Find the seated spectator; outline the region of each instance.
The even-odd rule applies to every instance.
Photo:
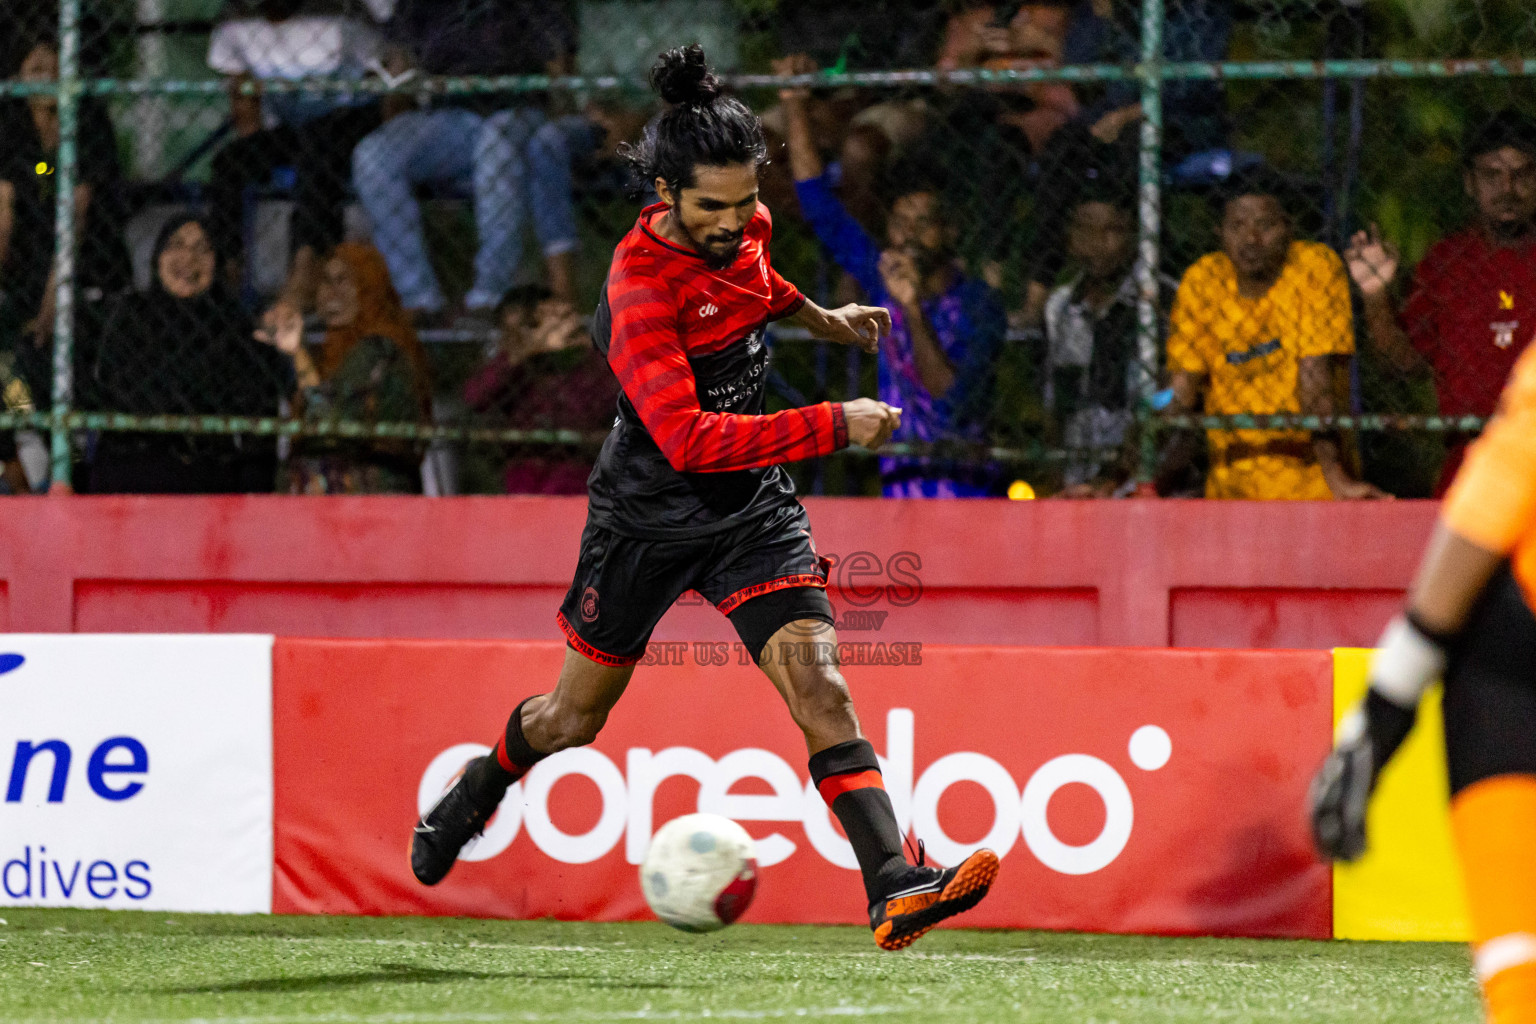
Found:
[[[1030,246],[1024,261],[1026,296],[1019,320],[1031,325],[1039,322],[1047,295],[1063,270],[1065,255],[1065,214],[1074,207],[1079,190],[1106,179],[1129,186],[1136,181],[1139,153],[1138,125],[1142,117],[1138,83],[1113,81],[1100,88],[1078,87],[1084,102],[1076,116],[1053,135],[1039,156],[1038,190],[1031,217]],[[1163,83],[1164,130],[1163,157],[1166,166],[1215,161],[1219,153],[1230,163],[1247,159],[1226,152],[1227,128],[1224,93],[1220,82],[1180,80]],[[1062,50],[1063,64],[1105,63],[1130,64],[1140,60],[1139,5],[1113,4],[1106,0],[1079,0],[1071,13]],[[1225,59],[1233,25],[1229,5],[1213,0],[1171,0],[1164,28],[1164,58],[1179,61],[1217,61]]]
[[[1175,397],[1170,411],[1216,415],[1304,413],[1327,416],[1335,412],[1335,363],[1355,351],[1347,274],[1339,257],[1323,244],[1295,240],[1283,184],[1257,172],[1233,180],[1225,196],[1220,230],[1222,249],[1201,258],[1183,275],[1172,312],[1166,359]],[[1205,490],[1206,497],[1257,499],[1355,499],[1385,496],[1376,488],[1351,476],[1336,431],[1209,430],[1210,468]],[[1162,472],[1170,476],[1189,460],[1188,445],[1177,437],[1167,453]]]
[[[1047,0],[1043,2],[1013,4],[968,3],[950,19],[937,63],[940,70],[980,67],[990,70],[1024,70],[1061,65],[1070,21],[1071,0]],[[1064,82],[1036,83],[1000,91],[1017,93],[1028,101],[1002,113],[1000,119],[1017,127],[1025,134],[1034,153],[1042,150],[1051,135],[1079,113],[1079,103],[1071,87]]]
[[[358,144],[353,160],[354,183],[372,224],[374,241],[383,254],[406,309],[418,317],[445,315],[449,306],[427,254],[415,186],[430,182],[473,191],[478,240],[473,285],[463,301],[465,311],[488,318],[519,275],[525,222],[529,219],[545,258],[551,290],[560,298],[573,299],[573,253],[578,243],[571,190],[572,148],[594,146],[596,137],[580,119],[549,119],[544,100],[522,93],[511,107],[505,97],[477,95],[438,99],[430,109],[401,112]],[[470,0],[400,0],[390,24],[390,38],[414,68],[427,75],[488,76],[568,73],[575,48],[574,22],[564,4],[516,0],[490,5]]]
[[[114,303],[105,324],[94,373],[77,383],[77,394],[91,406],[140,415],[200,415],[275,416],[289,385],[289,372],[279,354],[252,339],[249,316],[220,279],[218,259],[207,224],[190,214],[168,220],[155,242],[152,259],[152,282],[146,294],[128,293]],[[95,493],[202,493],[271,492],[275,481],[276,445],[274,437],[221,434],[133,433],[111,431],[100,434],[85,490]]]
[[[512,290],[498,307],[499,334],[497,351],[466,384],[466,402],[477,412],[496,414],[495,425],[527,430],[570,430],[597,434],[611,427],[620,388],[604,357],[597,351],[576,311],[541,286],[523,286]],[[512,446],[506,468],[505,489],[508,494],[586,494],[586,482],[595,462],[595,450],[557,449],[547,445]]]
[[[1109,497],[1134,484],[1135,452],[1133,428],[1137,406],[1151,398],[1157,387],[1161,343],[1139,339],[1137,237],[1130,192],[1106,189],[1082,196],[1068,215],[1067,252],[1078,274],[1051,294],[1045,309],[1046,357],[1044,399],[1061,446],[1071,449],[1123,449],[1118,461],[1098,462],[1075,458],[1066,464],[1063,476],[1064,497]],[[1175,283],[1159,276],[1165,294],[1172,295]]]
[[[25,382],[37,407],[45,410],[51,406],[52,355],[50,342],[55,328],[56,280],[54,274],[55,188],[60,132],[56,97],[40,95],[0,102],[0,137],[5,143],[0,158],[0,352],[12,355],[14,372]],[[123,238],[124,213],[116,137],[105,106],[95,97],[82,97],[79,108],[76,183],[74,189],[77,366],[89,367],[104,300],[131,287],[131,264]],[[58,52],[54,41],[46,39],[30,45],[15,75],[26,82],[51,82],[59,78]]]
[[[383,56],[383,37],[371,24],[355,18],[305,12],[316,5],[308,0],[253,0],[250,15],[221,21],[212,32],[207,60],[210,67],[227,78],[235,138],[214,155],[209,185],[210,221],[217,249],[230,255],[230,273],[237,287],[243,271],[244,194],[247,187],[266,185],[277,167],[290,166],[297,170],[296,207],[292,222],[294,257],[283,298],[307,310],[312,303],[319,256],[341,241],[353,148],[381,123],[381,105],[376,95],[309,91],[242,94],[242,84],[326,76],[343,79],[363,79]]]
[[[935,95],[931,129],[920,142],[923,151],[942,152],[963,163],[967,171],[953,182],[955,206],[968,212],[957,247],[996,289],[1009,284],[1007,269],[1021,262],[1024,237],[1020,227],[1032,204],[1037,166],[1053,137],[1077,115],[1081,106],[1072,87],[1065,82],[945,89]],[[936,64],[941,71],[974,68],[1027,70],[1060,66],[1064,50],[1070,3],[1057,2],[1014,4],[962,3],[950,19]],[[1037,324],[1046,294],[1038,294],[1032,322]]]
[[[327,329],[317,365],[303,342],[303,319],[291,310],[281,310],[275,324],[255,333],[290,359],[297,387],[293,400],[296,414],[307,418],[365,422],[431,422],[431,394],[426,355],[392,286],[382,256],[372,246],[344,241],[324,261],[317,292],[317,307]],[[419,493],[422,446],[408,441],[306,437],[298,441],[280,479],[280,490],[293,494]]]
[[[1416,268],[1407,300],[1399,314],[1394,313],[1390,292],[1401,264],[1396,248],[1382,240],[1376,228],[1356,235],[1346,253],[1349,271],[1363,295],[1368,341],[1402,374],[1432,369],[1442,415],[1490,417],[1513,366],[1536,330],[1536,122],[1507,110],[1474,131],[1464,148],[1464,190],[1474,206],[1472,223],[1432,246]],[[1468,440],[1465,436],[1452,438],[1436,494],[1442,494],[1461,462]]]
[[[827,183],[804,110],[804,90],[781,91],[786,108],[791,167],[804,216],[838,264],[858,281],[875,304],[890,307],[892,330],[879,352],[880,399],[905,411],[893,441],[982,440],[991,364],[1006,330],[1001,301],[985,283],[962,274],[954,256],[955,227],[945,216],[941,190],[931,180],[905,180],[892,189],[886,219],[887,248],[883,249],[846,211]],[[929,458],[886,458],[880,464],[885,495],[920,498],[991,495],[996,482],[994,468],[945,465]]]

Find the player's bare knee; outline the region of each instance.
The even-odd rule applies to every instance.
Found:
[[[550,702],[539,709],[540,723],[539,733],[540,739],[539,750],[550,753],[569,748],[588,745],[594,741],[609,717],[606,709],[573,707]]]
[[[850,692],[840,672],[830,666],[823,666],[811,671],[805,669],[791,670],[788,692],[790,710],[797,723],[803,730],[820,732],[843,729],[851,724],[855,729],[857,721]]]

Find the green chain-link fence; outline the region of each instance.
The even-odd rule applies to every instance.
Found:
[[[855,451],[794,469],[803,491],[825,493],[1005,493],[1018,480],[1039,491],[1289,497],[1432,493],[1491,410],[1508,369],[1536,327],[1536,132],[1525,120],[1536,63],[1536,12],[1514,0],[1074,0],[1025,4],[815,3],[804,0],[135,0],[13,0],[0,11],[0,459],[9,491],[64,484],[81,491],[580,491],[618,389],[584,334],[612,249],[640,209],[615,150],[659,110],[644,73],[660,49],[698,40],[769,131],[761,198],[775,215],[774,265],[820,302],[914,300],[879,359],[773,330],[773,408],[880,393],[902,399],[912,421],[880,460]],[[901,258],[860,263],[864,249]]]

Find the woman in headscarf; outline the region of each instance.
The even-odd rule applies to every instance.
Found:
[[[147,293],[130,293],[117,299],[107,315],[94,374],[77,382],[82,406],[143,415],[203,415],[276,416],[291,373],[278,354],[252,340],[249,316],[220,283],[219,262],[204,221],[188,213],[171,219],[162,229],[153,248],[151,285]],[[275,477],[275,439],[235,434],[128,433],[108,431],[100,435],[89,477],[89,489],[96,493],[200,493],[271,492]]]
[[[426,355],[393,286],[383,256],[371,245],[346,241],[335,248],[324,263],[316,303],[327,330],[317,363],[302,341],[303,322],[292,310],[278,312],[256,337],[271,344],[291,359],[297,388],[294,398],[295,412],[307,418],[371,423],[392,422],[431,422],[431,392]],[[280,489],[295,494],[419,493],[422,445],[412,441],[317,436],[297,442]]]

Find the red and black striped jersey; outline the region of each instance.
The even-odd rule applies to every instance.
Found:
[[[772,219],[761,204],[748,224],[736,260],[725,269],[713,270],[698,253],[665,242],[649,225],[667,208],[659,203],[646,209],[617,247],[593,322],[593,338],[622,385],[617,417],[589,481],[590,521],[623,534],[657,539],[708,534],[773,511],[795,500],[793,484],[781,464],[824,455],[848,445],[841,404],[825,403],[763,415],[769,355],[763,339],[768,322],[794,314],[806,301],[802,294],[770,267],[768,248]]]

